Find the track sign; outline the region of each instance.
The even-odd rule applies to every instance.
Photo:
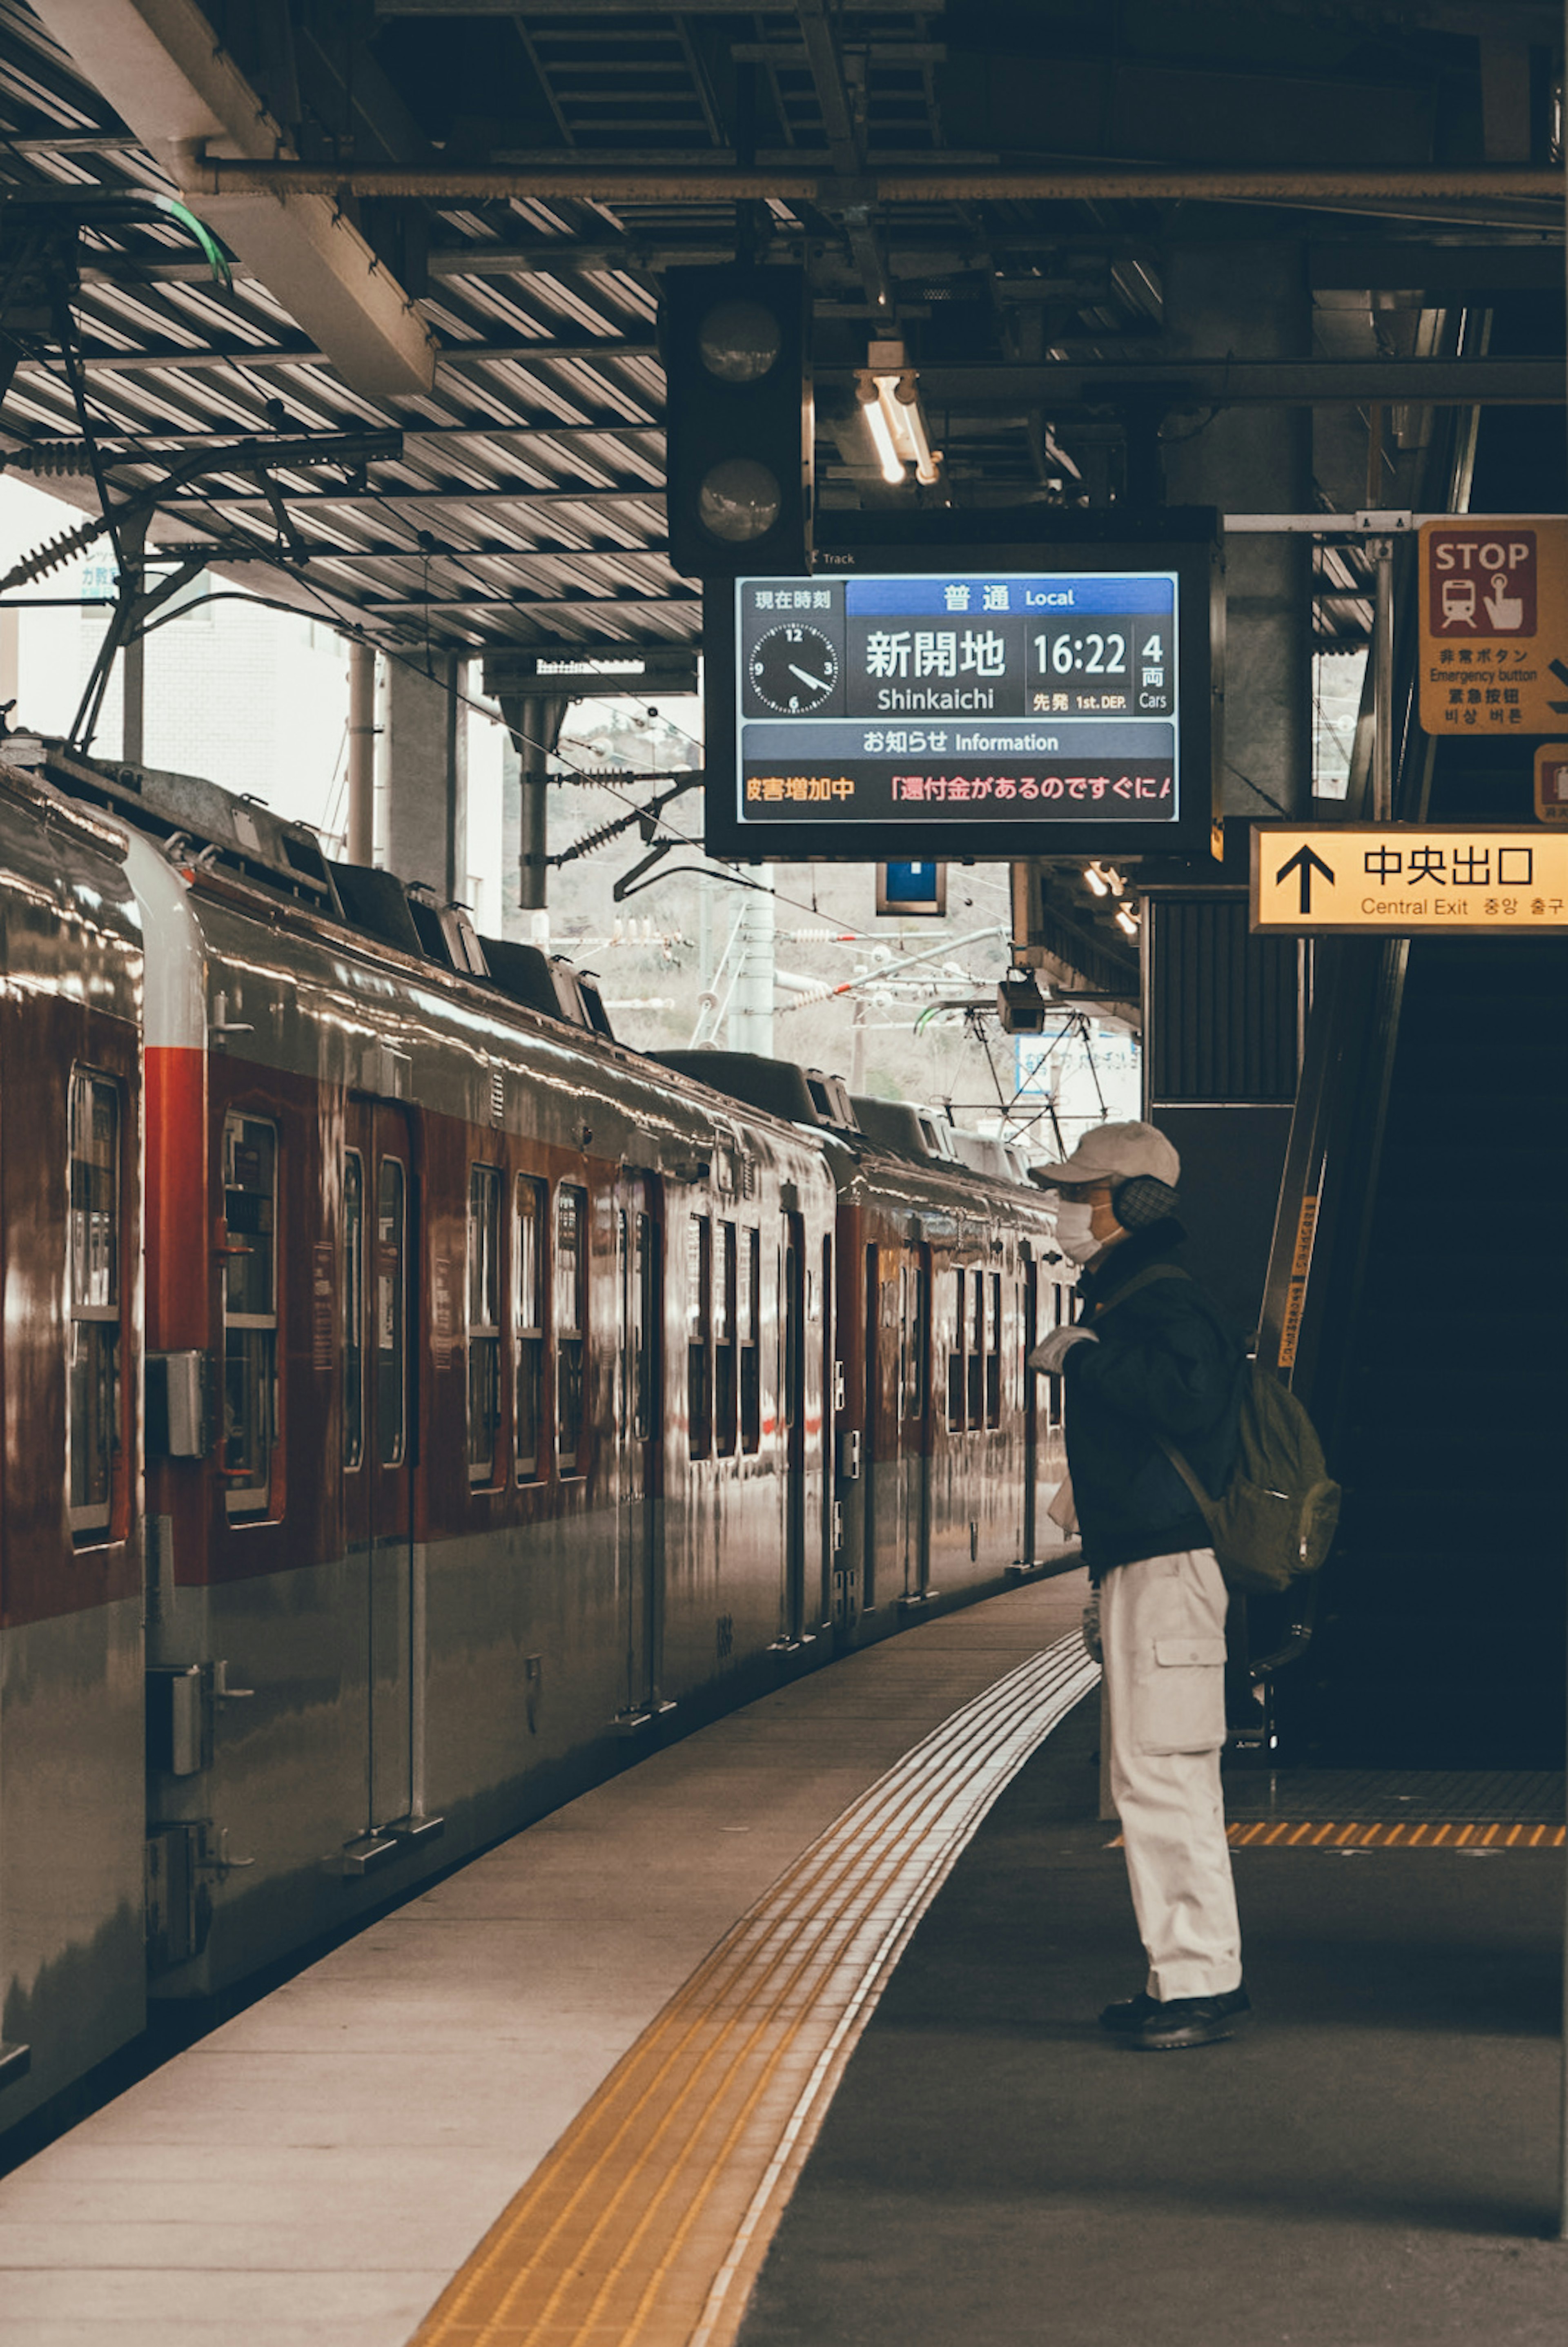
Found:
[[[1268,934],[1542,934],[1568,932],[1568,828],[1562,832],[1475,825],[1297,826],[1257,825],[1252,829],[1251,923],[1254,932]]]
[[[667,507],[671,560],[677,572],[692,578],[727,579],[759,570],[804,575],[810,562],[814,415],[810,375],[806,276],[798,267],[671,269],[664,277],[659,336],[667,375]]]
[[[1434,735],[1525,735],[1563,731],[1568,713],[1568,518],[1438,519],[1423,525],[1419,533],[1420,724]]]

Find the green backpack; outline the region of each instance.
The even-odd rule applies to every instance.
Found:
[[[1330,1549],[1338,1517],[1342,1490],[1328,1475],[1321,1444],[1303,1403],[1267,1368],[1255,1359],[1249,1364],[1241,1402],[1237,1456],[1225,1490],[1215,1498],[1208,1493],[1182,1453],[1161,1435],[1154,1438],[1187,1486],[1209,1526],[1215,1553],[1228,1586],[1243,1594],[1278,1594],[1298,1576],[1317,1570]],[[1176,1265],[1153,1265],[1102,1308],[1108,1311],[1148,1281],[1163,1276],[1191,1277]]]

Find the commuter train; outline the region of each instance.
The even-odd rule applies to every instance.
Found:
[[[0,1273],[5,1287],[0,1491],[0,2130],[36,2109],[146,2027],[148,1998],[200,1998],[318,1942],[685,1728],[845,1649],[1063,1559],[1049,1503],[1063,1474],[1060,1383],[1026,1370],[1026,1351],[1067,1305],[1049,1201],[1015,1154],[802,1070],[716,1052],[644,1057],[616,1044],[593,980],[538,949],[477,937],[464,912],[383,872],[330,864],[315,834],[196,779],[92,763],[26,736],[0,744]]]

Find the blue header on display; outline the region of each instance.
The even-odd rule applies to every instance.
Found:
[[[950,579],[931,575],[846,579],[843,585],[845,610],[851,615],[962,615],[976,619],[993,614],[1021,615],[1061,613],[1170,613],[1174,608],[1174,582],[1170,577],[1143,575],[1053,575],[1048,573]]]

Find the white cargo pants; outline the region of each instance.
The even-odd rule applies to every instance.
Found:
[[[1101,1634],[1110,1722],[1111,1791],[1121,1822],[1134,1912],[1149,1962],[1147,1993],[1161,2001],[1227,1993],[1241,1983],[1240,1934],[1224,1817],[1219,1763],[1225,1733],[1224,1686],[1226,1590],[1213,1551],[1207,1549],[1152,1557],[1110,1570],[1101,1588]]]

